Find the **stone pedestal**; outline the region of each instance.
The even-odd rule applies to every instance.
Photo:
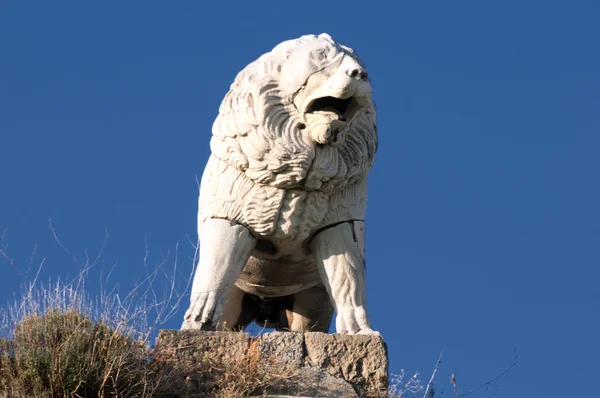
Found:
[[[388,364],[386,346],[381,336],[327,334],[323,333],[306,333],[274,332],[255,337],[239,332],[219,332],[162,330],[159,335],[155,351],[155,359],[174,369],[172,373],[178,386],[175,390],[181,391],[181,396],[202,394],[208,383],[215,383],[213,378],[217,377],[218,388],[236,388],[235,382],[251,393],[260,396],[347,397],[384,397],[388,382]]]

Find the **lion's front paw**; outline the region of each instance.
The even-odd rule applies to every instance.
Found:
[[[364,307],[360,306],[358,307],[343,309],[338,309],[338,312],[336,316],[336,332],[342,334],[378,334],[371,328],[369,319]]]
[[[182,329],[215,330],[214,320],[217,301],[218,292],[201,292],[203,293],[193,294],[191,305],[185,315]]]
[[[381,336],[381,333],[370,328],[366,328],[368,329],[362,329],[358,332],[355,334],[362,335],[377,336]]]

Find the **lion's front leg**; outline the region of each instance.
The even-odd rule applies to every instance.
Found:
[[[366,308],[366,271],[364,259],[364,222],[346,222],[345,223],[326,229],[315,236],[311,243],[311,249],[320,274],[330,296],[336,312],[336,332],[344,334],[374,334]]]
[[[247,229],[240,225],[232,225],[229,221],[221,219],[208,219],[203,223],[200,239],[200,253],[198,266],[195,275],[191,295],[191,304],[185,315],[182,329],[214,330],[220,321],[223,308],[226,300],[247,261],[256,242]]]

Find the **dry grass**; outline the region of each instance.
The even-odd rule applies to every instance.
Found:
[[[388,398],[430,398],[420,393],[424,390],[422,382],[420,379],[420,375],[417,371],[411,378],[405,379],[406,374],[403,368],[399,374],[392,374],[389,387],[388,386],[387,394]]]
[[[126,396],[133,397],[152,396],[160,383],[161,377],[148,360],[149,350],[144,341],[137,341],[121,331],[102,322],[92,322],[90,318],[73,311],[52,310],[42,315],[35,315],[25,318],[15,326],[13,339],[0,341],[0,392],[11,397],[51,396],[55,397],[112,396]]]
[[[177,268],[177,245],[171,273],[163,267],[170,261],[171,251],[150,273],[146,264],[147,252],[144,258],[146,277],[125,296],[120,296],[117,288],[107,291],[103,283],[108,284],[112,268],[105,280],[100,274],[100,296],[92,298],[87,294],[87,285],[90,272],[98,263],[107,241],[107,236],[96,257],[89,257],[86,251],[83,256],[76,256],[61,243],[50,221],[49,226],[56,242],[81,270],[71,281],[45,284],[37,282],[45,260],[39,264],[35,277],[30,278],[35,250],[26,268],[19,266],[8,253],[8,247],[4,242],[4,233],[0,234],[0,257],[29,282],[21,286],[21,293],[12,304],[0,306],[0,397],[137,397],[168,396],[160,390],[168,387],[168,375],[152,360],[151,341],[159,328],[176,313],[183,296],[176,288],[175,279]],[[166,291],[158,293],[155,289],[159,278]]]
[[[60,290],[54,289],[54,296],[46,291],[36,297],[52,298],[54,305],[39,312],[29,312],[12,324],[12,331],[6,332],[7,318],[4,319],[5,338],[0,338],[0,397],[145,397],[241,397],[263,394],[285,381],[297,376],[297,368],[275,365],[274,360],[261,358],[257,344],[252,344],[247,355],[235,358],[223,358],[198,364],[192,373],[195,379],[193,387],[189,382],[190,369],[179,369],[155,356],[144,337],[145,331],[136,329],[124,322],[117,323],[96,319],[73,308],[62,308],[69,301],[55,297]],[[81,300],[71,298],[72,307],[81,307]],[[36,302],[36,308],[41,309],[51,304]]]

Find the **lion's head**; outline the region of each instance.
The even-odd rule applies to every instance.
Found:
[[[353,50],[333,41],[328,34],[306,36],[279,44],[274,49],[246,67],[239,73],[222,103],[219,115],[214,123],[211,147],[214,155],[239,169],[257,183],[279,188],[299,188],[329,191],[365,176],[373,162],[377,143],[375,108],[372,99],[370,80],[365,67]]]

